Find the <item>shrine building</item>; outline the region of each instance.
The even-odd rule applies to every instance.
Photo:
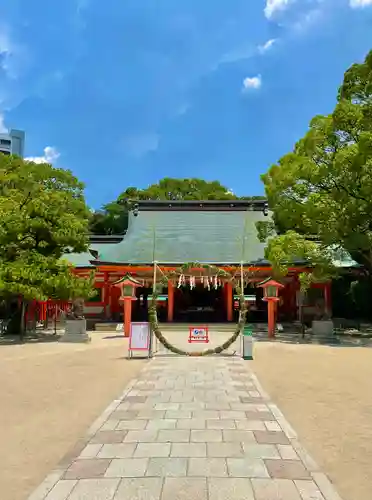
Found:
[[[160,272],[166,274],[185,263],[194,262],[214,265],[227,270],[230,274],[239,273],[242,265],[245,274],[252,277],[246,280],[244,294],[249,310],[247,321],[267,323],[267,303],[263,299],[263,289],[256,285],[272,275],[270,264],[265,258],[265,244],[258,241],[256,222],[270,219],[267,202],[260,200],[229,200],[219,201],[136,201],[129,215],[129,225],[124,236],[91,236],[89,252],[80,254],[66,254],[65,258],[74,266],[75,272],[81,276],[89,276],[90,270],[95,269],[95,296],[85,303],[85,316],[96,322],[113,322],[130,324],[130,321],[146,321],[152,292],[154,269],[155,262]],[[215,278],[195,269],[195,271],[176,280],[170,280],[159,296],[157,302],[159,321],[195,324],[205,324],[237,321],[239,308],[237,295],[232,283]],[[291,322],[299,319],[299,273],[306,271],[306,262],[296,261],[289,269],[288,275],[281,281],[284,286],[280,289],[277,316],[278,321]],[[309,314],[321,301],[326,311],[331,311],[331,283],[313,284],[305,305]],[[142,284],[135,289],[135,295],[126,319],[120,297],[120,287],[114,285],[127,275]]]

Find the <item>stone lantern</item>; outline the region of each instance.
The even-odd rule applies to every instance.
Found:
[[[263,300],[268,303],[268,332],[269,338],[275,337],[276,316],[277,304],[279,300],[279,289],[284,288],[284,285],[270,278],[258,284],[259,287],[263,288],[264,292],[264,296]]]
[[[126,274],[124,277],[113,283],[113,286],[120,288],[121,295],[119,299],[123,304],[124,308],[124,335],[129,337],[130,331],[131,319],[132,301],[136,301],[136,296],[135,294],[136,288],[144,286],[142,282],[133,278],[130,274]]]

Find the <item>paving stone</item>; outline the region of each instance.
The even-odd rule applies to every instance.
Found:
[[[192,478],[189,477],[185,478],[165,478],[161,499],[162,500],[208,500],[207,483],[206,478]]]
[[[173,411],[181,409],[180,408],[180,403],[170,403],[163,402],[165,403],[158,402],[160,403],[155,403],[155,407],[154,408],[158,410],[173,410]]]
[[[138,411],[130,410],[116,410],[110,415],[110,419],[117,420],[132,420],[136,418],[138,414]]]
[[[171,443],[139,443],[134,453],[134,457],[143,457],[147,458],[158,457],[168,457],[170,454]]]
[[[177,429],[201,430],[206,428],[206,420],[202,419],[196,419],[190,418],[192,419],[181,419],[177,421],[176,426]],[[217,420],[212,420],[215,421]]]
[[[191,419],[192,415],[192,412],[187,410],[181,410],[183,409],[179,410],[170,410],[166,411],[166,413],[165,418],[176,419]]]
[[[160,478],[153,478],[147,477],[145,478],[125,478],[121,480],[117,491],[113,500],[160,500],[160,498],[163,480]]]
[[[95,458],[95,459],[78,460],[72,463],[72,464],[67,470],[64,476],[64,479],[80,479],[95,478],[102,477],[106,471],[110,463],[110,460],[104,459]]]
[[[286,435],[282,432],[259,431],[253,431],[255,437],[257,442],[259,443],[266,444],[289,444],[289,441]]]
[[[103,445],[103,446],[99,452],[98,457],[101,458],[113,459],[114,458],[126,458],[132,456],[136,447],[136,443],[121,443],[119,444],[107,444]]]
[[[150,409],[155,409],[155,405],[156,403],[160,403],[159,398],[154,398],[154,401],[150,398],[147,399],[149,400],[145,403],[136,403],[130,404],[128,408],[128,412],[133,412],[137,414],[140,411],[147,409],[152,410]]]
[[[224,429],[236,429],[235,421],[226,419],[227,420],[217,419],[206,420],[206,425],[207,429],[223,430]]]
[[[207,402],[206,405],[206,410],[218,410],[216,411],[223,410],[231,410],[230,404],[226,401],[217,401],[213,402]]]
[[[290,442],[302,462],[307,469],[311,472],[319,472],[319,467],[312,457],[311,457],[303,447],[298,441],[297,439],[291,439]]]
[[[339,496],[330,480],[329,479],[324,473],[318,472],[313,472],[312,477],[315,482],[325,498],[325,500],[341,500],[340,496]]]
[[[191,458],[198,457],[196,458],[202,457],[206,457],[207,453],[206,450],[206,443],[173,443],[171,449],[171,457],[184,457]]]
[[[125,402],[129,402],[130,404],[139,403],[144,403],[147,401],[147,397],[141,396],[133,396],[127,395],[125,398]]]
[[[255,390],[250,390],[249,392],[249,396],[253,398],[261,398],[263,397],[261,393],[259,391]]]
[[[222,431],[223,435],[223,441],[228,442],[251,442],[256,443],[256,441],[254,435],[252,431],[244,430],[224,430]]]
[[[256,411],[262,412],[266,412],[270,411],[269,406],[266,404],[255,404],[254,407]]]
[[[88,444],[82,451],[79,456],[78,458],[80,459],[84,459],[95,458],[98,454],[103,445],[101,444]]]
[[[264,422],[259,420],[252,420],[244,419],[242,420],[237,420],[235,421],[236,427],[238,430],[243,430],[254,431],[258,430],[265,431],[266,429]]]
[[[201,419],[219,419],[220,417],[219,412],[216,410],[196,410],[192,412],[192,418]]]
[[[146,476],[171,477],[179,477],[186,476],[188,462],[188,458],[173,457],[171,458],[153,458],[149,459],[148,466],[146,472]]]
[[[282,429],[278,423],[274,421],[265,421],[264,423],[267,430],[273,432],[283,432]]]
[[[145,473],[148,463],[148,458],[123,458],[121,459],[113,459],[110,464],[104,476],[110,478],[135,477],[143,477]]]
[[[102,431],[107,431],[116,430],[116,428],[118,425],[120,421],[115,419],[108,419],[102,426],[100,429]]]
[[[120,480],[118,479],[108,479],[102,478],[100,479],[84,479],[78,482],[71,494],[68,498],[68,500],[112,500],[118,487]]]
[[[248,403],[234,402],[230,402],[230,409],[234,411],[245,411],[243,412],[250,411],[255,411],[255,404],[253,403]]]
[[[302,500],[326,500],[317,486],[314,481],[304,480],[295,480],[294,482],[300,494]]]
[[[190,403],[194,401],[194,396],[191,392],[186,394],[182,391],[174,391],[174,393],[170,395],[170,402],[181,403]]]
[[[155,442],[157,439],[158,434],[158,430],[134,430],[132,431],[128,431],[128,432],[124,440],[124,443],[150,442]]]
[[[211,443],[207,443],[207,456],[210,457],[224,458],[235,457],[244,457],[242,447],[240,443],[233,442],[225,443],[215,443],[209,442]]]
[[[53,488],[48,494],[45,498],[45,500],[66,500],[77,483],[77,480],[59,480]]]
[[[296,452],[294,448],[290,445],[284,445],[278,444],[280,445],[277,445],[278,450],[282,459],[293,460],[299,460],[299,457]]]
[[[230,410],[224,410],[219,412],[220,418],[222,419],[237,420],[246,418],[245,412],[244,411]]]
[[[79,456],[89,442],[89,438],[87,437],[85,438],[80,438],[75,444],[72,448],[70,448],[60,461],[58,465],[58,469],[63,470],[67,469]],[[94,443],[89,443],[92,444]]]
[[[191,477],[227,477],[227,466],[225,458],[190,458],[189,460],[188,471],[187,475]]]
[[[138,430],[145,429],[148,422],[149,421],[143,420],[138,419],[136,420],[120,420],[117,425],[116,430]]]
[[[262,459],[256,458],[228,458],[227,463],[229,476],[234,477],[261,478],[266,478],[270,477],[264,462]]]
[[[90,444],[112,444],[124,442],[123,441],[127,433],[127,431],[100,431],[90,440]]]
[[[190,430],[171,429],[168,429],[164,430],[160,430],[158,431],[157,442],[172,443],[176,443],[189,442],[190,440]]]
[[[295,485],[292,481],[284,479],[252,479],[252,484],[255,495],[255,500],[302,500],[297,489]]]
[[[204,410],[205,408],[206,403],[201,401],[193,401],[195,402],[187,403],[183,403],[182,406],[182,410],[188,411],[192,411],[192,412],[200,410]]]
[[[249,420],[271,421],[275,421],[275,417],[274,416],[271,412],[267,411],[263,412],[255,411],[251,411],[247,410],[249,411],[245,411],[246,418]]]
[[[127,411],[130,405],[130,403],[128,402],[122,402],[116,409],[116,411]]]
[[[260,444],[244,442],[242,444],[244,456],[251,458],[274,459],[280,459],[279,453],[275,445],[269,444]]]
[[[301,462],[296,460],[274,460],[266,459],[265,464],[271,477],[275,478],[288,479],[306,479],[311,477],[309,473]]]
[[[148,420],[157,419],[161,419],[165,417],[165,415],[166,411],[164,410],[146,409],[145,409],[138,411],[137,419],[143,419]]]
[[[254,498],[252,486],[250,480],[245,478],[214,478],[209,481],[209,498],[215,500],[255,500]],[[266,500],[272,500],[271,499],[264,499]]]
[[[223,440],[222,431],[220,430],[191,430],[190,441],[193,442],[222,442]]]
[[[146,430],[156,430],[171,429],[175,429],[177,421],[176,419],[160,419],[158,420],[152,420],[147,423]]]

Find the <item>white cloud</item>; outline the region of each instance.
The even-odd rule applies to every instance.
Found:
[[[350,0],[349,3],[350,7],[353,8],[361,8],[369,6],[372,6],[372,0]]]
[[[269,39],[267,42],[262,45],[258,46],[258,50],[261,54],[264,53],[270,49],[277,41],[276,39]]]
[[[36,157],[28,157],[24,159],[27,161],[31,161],[38,164],[43,163],[48,163],[53,164],[59,158],[60,154],[55,147],[49,146],[48,146],[44,148],[44,156]]]
[[[261,75],[259,75],[252,77],[248,77],[243,80],[243,92],[245,92],[252,89],[258,89],[261,87],[262,83],[262,79]]]
[[[8,129],[5,125],[4,120],[4,115],[0,113],[0,133],[8,133]]]
[[[297,0],[266,0],[266,5],[264,10],[265,16],[269,19],[271,19],[277,12],[286,10],[290,4],[296,1]]]

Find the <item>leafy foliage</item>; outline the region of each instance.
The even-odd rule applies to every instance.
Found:
[[[82,184],[68,171],[55,168],[48,164],[35,164],[14,156],[0,155],[0,297],[20,296],[25,300],[54,298],[67,299],[78,296],[89,296],[91,289],[91,281],[78,278],[73,273],[68,263],[61,260],[62,255],[70,251],[81,252],[87,249],[88,241],[87,237],[90,213],[85,203]]]
[[[270,240],[267,250],[267,257],[275,263],[279,270],[284,271],[282,262],[289,261],[293,256],[304,257],[314,266],[313,279],[326,278],[332,271],[332,255],[330,249],[347,251],[356,262],[364,266],[370,275],[372,268],[372,50],[362,64],[355,64],[346,73],[338,94],[338,102],[332,114],[327,116],[317,116],[311,121],[309,131],[295,146],[294,151],[284,156],[262,176],[269,203],[274,213],[274,225],[267,224],[259,226],[259,233],[262,238],[273,233],[274,226],[279,230],[280,235]]]
[[[127,229],[128,221],[128,205],[127,200],[231,200],[240,199],[218,181],[207,181],[195,178],[189,179],[185,179],[163,178],[159,183],[150,185],[148,188],[140,189],[133,187],[129,187],[119,196],[117,200],[104,206],[103,210],[95,212],[93,216],[90,228],[92,233],[97,234],[121,234]],[[241,199],[264,199],[265,197],[255,196],[257,197],[244,197]]]

